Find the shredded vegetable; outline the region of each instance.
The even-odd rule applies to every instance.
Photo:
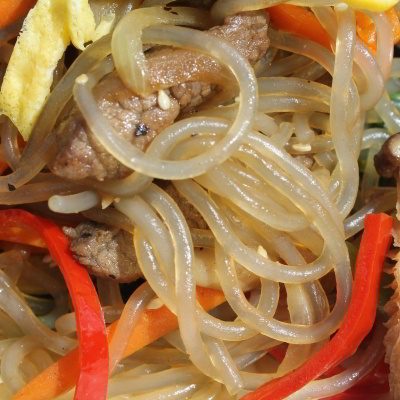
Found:
[[[61,359],[37,376],[17,393],[12,400],[50,400],[61,394],[72,387],[76,382],[79,373],[78,360],[78,351],[74,350]],[[126,357],[132,354],[138,350],[177,328],[178,324],[176,316],[164,306],[160,308],[146,310],[139,319],[126,346],[124,356]],[[199,302],[204,309],[209,310],[219,305],[226,300],[221,292],[216,290],[198,287],[197,292],[197,297]],[[108,339],[111,340],[116,328],[118,321],[116,321],[107,328]]]
[[[28,12],[31,7],[33,7],[37,0],[0,0],[0,29],[4,28],[14,23],[24,16]]]
[[[49,94],[53,80],[53,73],[70,42],[83,51],[85,43],[92,39],[95,29],[94,17],[87,0],[38,0],[35,6],[26,17],[20,34],[14,47],[2,84],[0,94],[0,111],[9,117],[26,141],[29,137],[33,126]]]
[[[295,34],[301,37],[309,39],[320,44],[331,50],[331,42],[328,34],[312,12],[303,7],[286,4],[281,4],[267,9],[273,24],[277,28]],[[372,51],[376,51],[376,31],[375,26],[371,18],[359,10],[356,14],[357,28],[357,33],[360,38],[368,47]],[[386,15],[389,21],[393,31],[394,41],[396,44],[400,39],[400,26],[399,17],[397,12],[394,8],[387,11]]]
[[[272,381],[264,385],[255,391],[243,397],[244,400],[283,399],[295,392],[311,381],[318,378],[354,353],[362,341],[372,328],[375,319],[378,296],[378,290],[383,263],[391,238],[392,218],[384,214],[371,214],[365,218],[365,228],[357,258],[353,292],[348,312],[340,328],[334,337],[320,350],[312,356],[309,360],[296,370],[283,377]]]
[[[104,321],[97,293],[88,274],[86,269],[77,263],[70,252],[68,240],[60,228],[52,222],[36,216],[23,210],[9,209],[0,211],[0,228],[5,240],[23,242],[27,237],[20,237],[11,229],[16,229],[25,236],[24,232],[28,229],[30,237],[34,232],[39,235],[47,247],[53,260],[58,264],[66,282],[74,307],[76,315],[79,346],[77,353],[76,366],[77,376],[76,383],[75,400],[106,399],[108,380],[108,346]],[[14,234],[7,239],[7,233]]]
[[[331,48],[329,36],[312,12],[302,7],[286,4],[282,4],[280,5],[274,6],[267,9],[273,24],[276,28],[293,33],[301,37],[310,39],[320,44],[329,49]]]

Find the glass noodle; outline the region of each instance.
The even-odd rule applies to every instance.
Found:
[[[389,19],[384,13],[368,13],[376,28],[376,50],[373,54],[357,35],[356,11],[338,1],[225,0],[194,2],[192,7],[175,7],[165,0],[128,1],[114,2],[103,0],[94,6],[95,19],[109,25],[111,32],[85,48],[53,88],[26,146],[21,143],[17,129],[4,118],[0,120],[1,156],[10,168],[0,177],[0,205],[24,207],[73,227],[85,220],[112,227],[113,240],[123,230],[143,280],[126,286],[105,276],[96,277],[96,285],[107,324],[119,319],[110,341],[109,399],[238,399],[263,384],[299,367],[336,332],[346,314],[352,291],[353,250],[356,246],[366,213],[394,210],[397,195],[394,188],[378,188],[379,180],[372,168],[373,156],[385,140],[400,128],[400,116],[384,86],[392,79],[393,35]],[[7,393],[6,400],[34,377],[76,345],[76,324],[65,286],[44,250],[12,244],[0,256],[0,395]],[[166,84],[149,61],[148,55],[171,46],[212,58],[220,70],[207,82],[218,95],[193,109],[182,108],[178,118],[154,137],[143,151],[117,133],[110,115],[102,111],[96,87],[113,73],[134,96],[144,98],[183,83],[179,74]],[[284,4],[307,7],[327,32],[329,49],[311,40],[268,26],[269,50],[252,66],[237,47],[206,30],[233,14]],[[59,138],[55,130],[74,106],[90,142],[128,168],[129,173],[117,179],[76,181],[58,177],[48,167],[57,155]],[[364,350],[352,357],[338,375],[312,382],[289,398],[294,399],[329,397],[348,389],[373,369],[381,357],[382,330],[377,329]],[[178,328],[129,355],[131,335],[150,310],[161,313],[164,305],[175,315]],[[226,301],[208,313],[196,300],[199,285],[222,291]],[[372,112],[386,124],[383,128],[366,126]],[[13,45],[5,35],[13,34],[15,27],[0,34],[0,48]],[[73,390],[69,388],[58,399],[73,399]],[[272,349],[284,351],[278,361]],[[366,154],[366,168],[358,161]],[[111,250],[103,243],[102,256]],[[260,11],[259,20],[264,21],[265,11]]]

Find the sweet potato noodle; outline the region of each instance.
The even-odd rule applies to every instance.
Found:
[[[28,142],[22,149],[17,130],[6,118],[1,120],[1,157],[10,167],[0,178],[0,205],[21,205],[53,217],[68,225],[65,214],[75,214],[72,225],[85,218],[133,234],[132,248],[145,281],[123,302],[119,283],[98,276],[97,287],[107,324],[121,317],[110,345],[109,399],[238,399],[266,382],[283,375],[301,365],[338,329],[347,310],[352,290],[352,256],[366,213],[393,210],[396,200],[395,188],[379,188],[372,158],[389,135],[400,129],[400,116],[389,97],[385,84],[392,80],[393,33],[385,13],[368,13],[376,27],[376,52],[372,52],[357,35],[355,10],[336,0],[293,1],[289,3],[308,8],[326,30],[332,49],[269,25],[270,48],[254,66],[228,41],[204,32],[233,14],[264,9],[287,2],[276,0],[218,0],[201,7],[170,7],[167,0],[146,0],[134,11],[124,1],[114,14],[114,31],[86,47],[52,89]],[[8,398],[75,345],[75,318],[69,307],[67,291],[57,272],[44,264],[52,261],[28,247],[10,246],[0,256],[0,318],[1,398]],[[183,111],[175,122],[162,129],[143,151],[117,133],[108,116],[100,108],[94,89],[111,73],[116,73],[129,90],[144,97],[200,77],[178,74],[166,85],[162,77],[149,72],[148,53],[168,46],[184,49],[211,57],[221,73],[206,79],[219,93],[193,110]],[[100,181],[90,178],[75,180],[55,176],[48,167],[57,155],[56,127],[68,114],[76,106],[93,138],[130,173],[122,177]],[[355,355],[340,374],[311,383],[290,398],[326,398],[345,390],[367,374],[382,357],[382,331],[378,330],[366,349]],[[131,333],[144,310],[158,308],[163,303],[178,319],[179,329],[125,358],[125,350]],[[196,299],[196,286],[208,286],[222,291],[227,302],[207,313]],[[198,212],[207,227],[190,227],[185,213],[161,181],[170,181],[177,193]],[[287,350],[279,361],[267,353],[282,344]],[[0,35],[0,48],[8,46],[13,27]],[[367,126],[373,118],[384,121],[386,128]],[[96,4],[95,17],[99,21],[107,12]],[[198,252],[206,252],[208,260],[199,267]],[[359,169],[359,156],[363,154],[363,175]],[[74,391],[68,391],[61,398],[72,398]]]

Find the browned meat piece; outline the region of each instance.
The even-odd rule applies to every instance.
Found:
[[[116,132],[122,137],[142,150],[144,150],[157,134],[173,122],[182,111],[187,112],[209,99],[218,92],[218,88],[231,79],[229,73],[214,60],[202,54],[182,49],[157,48],[149,52],[147,57],[150,81],[154,87],[164,87],[165,91],[156,93],[141,99],[125,87],[115,72],[108,75],[95,87],[94,94],[99,108],[109,120]],[[125,177],[130,171],[107,153],[88,130],[85,121],[77,109],[73,108],[69,116],[56,127],[59,150],[55,159],[50,165],[50,169],[57,175],[71,179],[94,178],[100,180]],[[258,61],[265,53],[269,45],[267,34],[268,25],[265,11],[245,13],[227,18],[224,25],[210,29],[209,34],[226,39],[252,63]]]
[[[181,83],[190,82],[204,82],[218,84],[223,84],[231,79],[228,72],[219,64],[213,59],[201,53],[189,51],[184,49],[163,47],[154,49],[148,53],[147,58],[150,83],[155,87],[171,88]],[[264,56],[269,46],[267,17],[264,11],[254,11],[231,16],[226,18],[223,25],[214,27],[209,30],[208,34],[225,39],[253,65]]]
[[[182,112],[189,112],[196,107],[202,104],[210,95],[214,94],[217,90],[215,86],[207,83],[201,82],[187,82],[185,83],[179,84],[171,88],[171,94],[178,102]]]
[[[387,178],[396,177],[398,173],[400,165],[400,133],[390,136],[385,142],[380,151],[375,155],[374,160],[375,167],[379,175]]]
[[[71,239],[71,243],[70,247],[75,256],[80,263],[88,267],[89,271],[97,276],[106,277],[118,280],[120,282],[130,282],[135,280],[142,275],[138,266],[133,246],[132,235],[122,230],[103,225],[90,222],[79,224],[76,228],[64,227],[64,231]]]
[[[179,114],[180,108],[177,100],[171,97],[168,91],[164,91],[170,102],[169,110],[162,110],[157,104],[157,95],[152,95],[144,99],[133,95],[122,83],[114,72],[98,84],[94,92],[99,108],[111,122],[113,127],[119,135],[128,141],[135,144],[139,149],[144,150],[154,137],[163,129],[172,123]],[[60,150],[55,160],[51,166],[53,173],[68,179],[82,179],[90,177],[100,180],[107,178],[116,178],[126,176],[130,170],[121,164],[107,152],[93,136],[87,133],[87,127],[78,109],[74,107],[66,120],[62,121],[57,130]]]
[[[135,280],[142,275],[138,265],[133,246],[133,239],[131,234],[125,231],[102,224],[90,222],[80,223],[76,228],[64,228],[65,233],[72,239],[70,248],[79,262],[83,265],[87,266],[89,270],[93,275],[115,279],[120,282],[129,282]],[[201,229],[208,229],[207,224],[199,213],[175,188],[170,182],[160,181],[159,184],[176,202],[185,216],[189,227]]]

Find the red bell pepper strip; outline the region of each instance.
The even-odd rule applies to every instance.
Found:
[[[53,260],[58,264],[66,282],[75,309],[79,347],[79,375],[76,385],[74,400],[101,400],[107,398],[108,372],[108,345],[105,324],[97,293],[85,268],[75,261],[69,249],[69,244],[68,240],[60,228],[52,222],[34,215],[26,211],[18,209],[0,210],[0,238],[7,240],[1,233],[16,230],[23,231],[25,227],[29,229],[29,237],[34,232],[39,235],[46,245]],[[18,241],[13,235],[9,240],[21,242],[21,237]]]
[[[58,360],[25,385],[22,389],[13,396],[12,400],[53,400],[72,387],[76,381],[78,373],[78,355],[76,349],[72,351]],[[140,316],[134,329],[131,333],[123,357],[127,357],[163,336],[177,329],[179,324],[177,318],[165,305],[157,309],[148,309]],[[197,299],[202,307],[206,310],[210,310],[225,302],[225,298],[222,292],[214,289],[197,287]],[[111,341],[119,321],[115,321],[107,327],[109,341]]]
[[[242,400],[276,400],[283,399],[300,389],[311,381],[316,379],[335,366],[353,354],[372,327],[375,320],[380,279],[383,263],[391,238],[392,218],[384,214],[370,214],[365,219],[365,227],[357,258],[353,291],[348,311],[339,329],[333,338],[319,351],[300,367],[287,375],[265,384],[255,391],[243,397]]]

